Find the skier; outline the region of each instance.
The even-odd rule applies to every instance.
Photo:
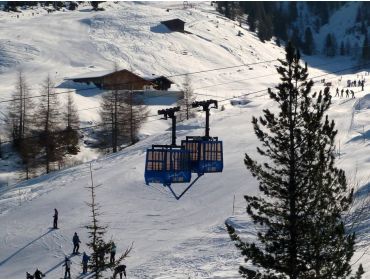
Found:
[[[65,259],[64,265],[62,266],[65,266],[65,272],[64,279],[70,279],[71,277],[70,271],[71,263],[70,259],[66,256]]]
[[[83,253],[82,261],[83,267],[83,274],[86,274],[87,272],[88,260],[89,262],[90,258],[84,251]]]
[[[343,88],[341,91],[341,96],[339,97],[343,98],[344,90]]]
[[[365,80],[362,80],[361,84],[362,90],[363,92],[364,90],[364,86]]]
[[[339,98],[339,90],[340,89],[336,88],[336,93],[335,97],[338,96]]]
[[[33,276],[35,280],[36,279],[41,279],[46,276],[37,268]]]
[[[355,98],[354,91],[352,90],[350,91],[352,95],[352,98]]]
[[[58,229],[57,222],[58,224],[58,213],[57,209],[54,209],[54,213],[53,218],[54,218],[53,223],[53,227],[54,229]]]
[[[346,93],[346,98],[349,98],[349,90],[347,88]]]
[[[117,266],[114,270],[113,279],[115,279],[118,273],[120,275],[120,279],[122,279],[122,275],[123,273],[126,279],[126,265],[121,265]]]
[[[347,80],[347,87],[351,87],[351,80]]]
[[[80,239],[79,238],[79,237],[75,231],[73,238],[73,242],[74,246],[73,250],[73,254],[78,254],[79,252],[78,253],[79,247],[79,243],[81,243]]]
[[[110,264],[113,264],[115,262],[116,246],[114,242],[113,241],[111,245],[110,256]]]
[[[356,87],[356,80],[353,81],[353,86]]]

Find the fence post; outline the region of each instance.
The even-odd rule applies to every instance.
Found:
[[[233,202],[233,208],[232,215],[234,215],[235,205],[235,195],[234,193]]]

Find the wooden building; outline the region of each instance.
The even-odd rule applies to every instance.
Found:
[[[153,88],[157,90],[166,91],[171,87],[171,84],[174,84],[171,80],[163,76],[155,76],[153,75],[152,77],[144,78],[149,81],[153,84]]]
[[[109,90],[113,89],[126,90],[143,90],[143,89],[151,86],[155,86],[151,81],[143,78],[125,69],[111,72],[111,71],[93,72],[70,78],[66,78],[65,80],[72,80],[73,82],[80,83],[93,84],[97,87],[101,89],[105,89]]]
[[[177,32],[185,32],[184,28],[185,24],[185,22],[179,19],[171,19],[173,20],[161,21],[161,24],[165,25],[166,27],[172,31]]]

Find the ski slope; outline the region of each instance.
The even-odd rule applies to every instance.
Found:
[[[258,144],[251,123],[251,117],[260,115],[264,108],[276,109],[275,105],[266,97],[266,91],[246,96],[251,103],[240,106],[231,106],[229,101],[220,102],[226,109],[211,112],[211,135],[220,137],[224,144],[224,171],[220,174],[204,175],[178,202],[168,190],[160,185],[146,186],[144,182],[145,150],[153,144],[165,144],[170,142],[169,122],[152,118],[142,129],[140,142],[116,154],[102,157],[91,161],[95,185],[99,185],[97,199],[102,208],[104,223],[110,227],[107,236],[115,241],[119,254],[134,241],[134,249],[126,262],[129,278],[239,278],[238,267],[243,261],[223,226],[226,219],[245,226],[238,229],[244,233],[253,232],[254,228],[245,222],[243,194],[258,194],[257,183],[242,163],[245,151],[259,158],[255,151]],[[7,99],[13,87],[17,67],[22,66],[35,94],[46,73],[51,73],[62,91],[69,88],[62,78],[95,70],[100,71],[110,69],[115,61],[123,68],[133,69],[143,75],[159,74],[172,75],[282,58],[283,50],[271,43],[263,43],[243,29],[244,37],[236,36],[239,26],[216,13],[209,3],[196,3],[195,8],[183,9],[183,3],[136,2],[104,3],[105,12],[92,12],[87,5],[74,12],[39,13],[32,17],[27,13],[19,18],[0,12],[0,32],[2,40],[8,40],[2,61],[7,61],[0,76],[0,98]],[[89,209],[84,202],[89,201],[89,193],[86,187],[90,185],[89,163],[95,156],[83,150],[81,155],[86,163],[11,186],[0,188],[0,278],[24,278],[26,271],[33,273],[37,267],[49,278],[63,277],[62,264],[65,255],[71,254],[73,233],[77,231],[82,242],[80,252],[87,251],[87,232],[83,227],[89,223]],[[335,120],[339,131],[337,140],[340,151],[339,166],[345,170],[348,176],[361,182],[358,187],[367,195],[369,186],[370,152],[369,142],[370,87],[366,85],[364,93],[355,88],[357,99],[334,98],[328,115]],[[274,69],[276,62],[203,73],[190,76],[199,100],[213,98],[220,100],[262,90],[279,82]],[[202,135],[204,131],[204,114],[198,113],[196,118],[179,124],[178,141],[188,135]],[[354,258],[354,262],[365,252],[361,260],[366,272],[365,277],[370,277],[366,235],[370,220],[364,219],[360,233],[361,243]],[[100,91],[76,92],[75,97],[79,109],[97,106],[100,99]],[[185,29],[192,34],[169,33],[159,25],[160,21],[177,17],[186,21]],[[347,67],[353,62],[315,57],[309,60],[310,65],[325,64],[325,68],[333,71]],[[347,73],[325,76],[337,86],[343,87],[347,79],[359,79],[364,73]],[[99,120],[97,110],[80,111],[82,125]],[[72,257],[72,277],[79,278],[81,270],[81,256]],[[51,230],[54,207],[59,211],[59,230]],[[324,74],[322,69],[310,68],[310,76]],[[28,59],[24,59],[22,49],[26,47],[30,50]],[[179,194],[187,185],[173,186]],[[150,107],[153,112],[161,106],[154,102]],[[316,83],[314,90],[324,89],[321,83]],[[172,77],[180,85],[183,76]],[[233,214],[234,194],[236,207]]]

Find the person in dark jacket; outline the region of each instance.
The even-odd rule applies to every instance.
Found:
[[[349,90],[347,88],[346,93],[346,98],[349,98]]]
[[[355,98],[355,94],[353,90],[350,90],[352,97],[353,98]]]
[[[64,279],[70,279],[71,277],[70,270],[71,266],[71,262],[69,258],[66,255],[64,263],[63,267],[64,266],[65,268],[65,272]]]
[[[115,279],[118,273],[120,275],[120,279],[122,279],[122,275],[123,273],[126,279],[126,265],[121,265],[117,266],[114,270],[113,279]]]
[[[112,242],[110,252],[110,264],[113,264],[115,262],[116,246],[114,242]]]
[[[339,90],[340,89],[336,88],[336,93],[335,97],[338,96],[339,98]]]
[[[79,243],[81,243],[80,239],[79,238],[79,237],[75,231],[73,238],[73,242],[74,246],[73,250],[73,254],[78,254],[79,252],[78,253],[79,247]]]
[[[46,276],[37,268],[34,274],[34,279],[41,279]]]
[[[53,219],[54,217],[53,222],[53,227],[54,229],[58,229],[58,224],[57,226],[58,220],[58,213],[57,209],[54,209],[54,212]]]
[[[84,251],[82,259],[83,269],[83,274],[86,274],[87,272],[88,264],[88,260],[89,262],[90,258]]]
[[[344,93],[344,89],[342,89],[341,92],[341,96],[340,97],[342,98]]]

